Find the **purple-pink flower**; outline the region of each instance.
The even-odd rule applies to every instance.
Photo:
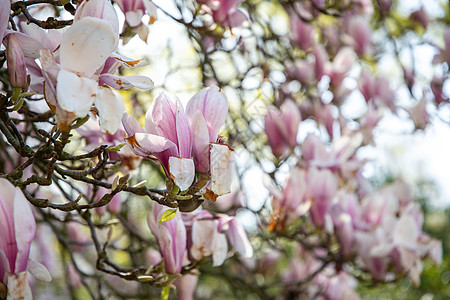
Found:
[[[181,213],[177,213],[173,219],[159,223],[163,213],[169,208],[155,203],[152,214],[148,218],[148,224],[160,247],[160,252],[164,259],[164,265],[166,273],[175,274],[180,273],[183,264],[183,260],[186,250],[186,229],[181,217]]]
[[[26,272],[31,243],[35,235],[36,229],[36,224],[29,204],[22,192],[18,187],[14,187],[8,180],[0,177],[0,275],[0,282],[7,286],[11,293],[17,296],[32,297],[26,279]],[[22,282],[20,289],[13,287],[21,285],[18,282]]]
[[[146,114],[145,123],[145,131],[131,115],[125,113],[122,120],[125,129],[128,135],[127,144],[137,155],[160,162],[167,176],[183,191],[188,189],[194,181],[196,172],[209,174],[211,179],[202,192],[210,199],[215,200],[216,197],[230,192],[232,169],[234,158],[233,150],[227,145],[221,143],[218,134],[220,128],[225,121],[228,111],[228,103],[222,91],[213,86],[202,90],[193,96],[187,105],[186,112],[178,98],[175,103],[163,93],[154,100],[151,107]]]

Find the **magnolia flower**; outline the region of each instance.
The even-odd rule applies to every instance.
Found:
[[[223,264],[228,252],[228,245],[225,233],[227,234],[232,245],[236,250],[240,254],[244,257],[251,257],[253,254],[253,250],[244,230],[234,217],[220,214],[213,214],[205,210],[201,210],[194,215],[183,215],[186,226],[192,234],[191,237],[191,246],[189,250],[190,258],[198,261],[205,257],[212,255],[213,266],[219,266]]]
[[[59,64],[49,49],[40,50],[40,59],[45,79],[45,98],[51,109],[55,111],[58,125],[62,130],[66,130],[71,123],[78,117],[85,117],[91,110],[93,103],[97,109],[92,112],[98,113],[100,125],[103,131],[113,134],[118,129],[124,109],[123,100],[108,87],[103,85],[99,85],[100,78],[107,84],[115,88],[126,89],[135,86],[146,89],[151,88],[153,84],[150,79],[140,76],[125,77],[120,80],[110,73],[111,68],[104,69],[105,64],[110,56],[130,65],[138,62],[129,63],[126,59],[112,53],[118,45],[118,20],[111,3],[104,0],[90,0],[88,5],[83,3],[79,8],[80,12],[76,14],[74,23],[63,35],[59,51]]]
[[[138,34],[141,39],[146,42],[149,31],[148,27],[144,24],[143,24],[141,20],[144,14],[146,13],[150,16],[150,20],[149,24],[153,24],[157,19],[157,9],[155,5],[149,0],[115,0],[125,16],[125,22],[123,30],[123,33],[127,33],[128,29],[132,33],[129,37],[128,34],[125,35],[123,40],[125,45],[128,41],[128,40],[136,34]]]
[[[308,212],[312,202],[306,198],[306,193],[307,189],[304,169],[295,168],[290,171],[289,176],[281,192],[270,180],[267,176],[264,183],[266,187],[274,197],[272,205],[273,209],[273,213],[271,218],[271,222],[269,226],[269,230],[274,231],[282,231],[287,226],[294,222],[301,216]]]
[[[293,149],[297,144],[297,137],[298,127],[301,120],[300,110],[294,102],[290,100],[284,102],[279,110],[273,107],[269,108],[268,112],[264,119],[265,123],[265,131],[267,135],[269,144],[271,146],[273,154],[277,157],[282,157],[289,153],[290,149]]]
[[[202,90],[192,97],[188,104],[185,112],[178,98],[175,104],[163,93],[153,101],[151,108],[146,112],[145,131],[133,117],[125,113],[122,120],[125,129],[129,137],[125,140],[134,153],[145,158],[156,160],[161,163],[167,177],[171,179],[183,191],[188,189],[194,181],[196,172],[210,174],[210,181],[203,187],[202,192],[208,199],[214,200],[219,196],[229,193],[230,189],[234,154],[232,149],[227,145],[220,143],[218,133],[225,120],[228,110],[228,103],[222,92],[216,87],[211,87]]]
[[[333,62],[327,62],[325,66],[326,73],[330,78],[330,86],[336,89],[340,87],[344,79],[353,66],[356,61],[356,57],[355,53],[352,48],[348,47],[344,47],[339,50],[334,59]]]
[[[292,35],[291,36],[291,40],[296,43],[304,50],[308,50],[312,46],[314,30],[314,27],[310,24],[304,22],[298,17],[293,13],[290,17],[290,23]]]
[[[395,97],[395,92],[389,87],[389,82],[386,78],[382,77],[374,77],[369,73],[362,70],[359,82],[358,81],[358,86],[366,101],[367,102],[373,102],[376,107],[382,106],[386,106],[394,112],[396,108],[394,103]]]
[[[222,26],[229,27],[233,28],[241,25],[247,18],[244,13],[237,9],[237,6],[244,0],[199,0],[198,2],[206,4],[203,7],[204,10],[213,17],[214,22],[221,24]]]
[[[148,216],[148,224],[159,245],[161,254],[164,260],[164,265],[166,273],[175,274],[180,273],[183,263],[183,259],[186,249],[186,229],[181,218],[181,214],[177,213],[173,219],[159,223],[163,213],[170,208],[155,203],[152,214]]]
[[[123,125],[129,137],[126,140],[131,149],[138,155],[148,159],[155,159],[160,162],[168,178],[172,178],[177,186],[183,191],[188,189],[191,185],[195,177],[195,168],[194,161],[191,157],[192,142],[191,141],[191,133],[188,122],[187,117],[181,102],[177,99],[176,105],[163,93],[153,101],[151,108],[147,111],[145,121],[145,132],[133,117],[126,112],[123,117]]]
[[[314,168],[309,170],[306,180],[307,180],[308,192],[307,197],[312,200],[310,211],[312,221],[315,225],[320,226],[325,225],[325,218],[329,213],[332,203],[333,198],[337,192],[338,186],[338,182],[336,176],[327,169],[321,170]]]
[[[11,299],[31,299],[31,292],[27,282],[27,269],[40,279],[50,280],[51,278],[44,266],[39,263],[33,261],[29,261],[29,255],[31,243],[35,235],[36,228],[36,224],[30,207],[22,192],[18,187],[14,187],[8,180],[0,177],[0,277],[0,285],[3,284],[8,288],[8,293]]]
[[[369,48],[371,43],[371,29],[366,18],[360,17],[352,17],[348,22],[348,36],[344,36],[348,43],[355,51],[358,55],[362,56],[368,53]]]

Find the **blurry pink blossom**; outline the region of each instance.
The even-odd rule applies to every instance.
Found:
[[[36,225],[31,208],[28,202],[22,192],[18,187],[14,187],[7,179],[0,178],[0,275],[0,284],[4,284],[8,289],[8,299],[31,299],[31,292],[27,282],[27,269],[36,275],[40,279],[50,280],[52,278],[44,266],[37,262],[29,261],[29,257],[31,242],[35,235]]]
[[[280,158],[288,154],[297,144],[297,137],[298,127],[301,120],[300,110],[292,100],[287,100],[281,105],[280,109],[273,107],[269,107],[267,114],[264,119],[265,123],[265,131],[267,135],[269,144],[271,146],[273,154],[278,158]]]
[[[164,260],[164,267],[166,272],[170,274],[178,274],[181,270],[186,249],[186,229],[181,218],[181,214],[177,213],[173,219],[159,223],[163,213],[170,208],[155,203],[152,212],[148,217],[148,224],[159,245],[161,254]]]
[[[149,0],[115,0],[114,2],[118,4],[125,16],[125,22],[123,32],[127,32],[128,28],[130,28],[133,35],[138,34],[141,39],[146,42],[149,31],[148,27],[141,21],[142,17],[147,13],[150,17],[149,24],[153,24],[157,19],[157,9],[153,2]],[[124,37],[124,45],[128,42],[129,37]]]
[[[231,27],[229,28],[237,27],[247,20],[247,16],[241,11],[236,7],[244,0],[198,0],[199,3],[205,4],[202,6],[205,11],[213,17],[214,22],[218,23],[225,27]]]
[[[8,26],[10,13],[11,13],[11,2],[8,0],[0,0],[0,45],[2,41],[6,30]]]
[[[310,24],[302,21],[295,13],[291,13],[290,17],[291,35],[291,40],[299,45],[305,51],[309,49],[312,45],[313,41],[314,27]]]
[[[210,181],[203,187],[202,192],[205,197],[214,201],[217,197],[230,192],[234,155],[233,150],[219,139],[218,133],[226,118],[228,111],[228,103],[222,91],[213,86],[202,90],[193,96],[188,103],[185,113],[182,105],[178,99],[175,105],[164,93],[155,99],[146,115],[145,132],[136,120],[126,113],[123,117],[123,125],[128,134],[127,143],[136,154],[145,158],[159,161],[162,165],[167,177],[172,179],[177,186],[183,191],[188,189],[194,181],[196,171],[201,173],[210,174]]]

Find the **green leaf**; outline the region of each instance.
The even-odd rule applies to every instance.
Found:
[[[79,128],[81,126],[89,120],[89,116],[87,116],[83,118],[78,118],[75,123],[76,124],[74,124],[69,128],[74,129]]]
[[[175,217],[177,209],[176,208],[165,210],[161,217],[159,221],[159,224],[163,224],[161,223],[164,222],[169,221]]]
[[[126,143],[122,143],[118,144],[118,145],[106,148],[105,150],[109,152],[114,151],[118,151],[126,145]]]
[[[165,287],[162,289],[161,296],[161,300],[168,300],[170,291],[170,287]]]

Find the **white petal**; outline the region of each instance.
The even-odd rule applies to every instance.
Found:
[[[227,145],[212,143],[210,153],[210,164],[211,180],[212,192],[219,196],[232,192],[231,191],[232,174],[234,163],[234,150]]]
[[[57,100],[59,105],[63,110],[75,113],[78,117],[83,117],[87,115],[96,97],[98,84],[94,80],[84,77],[80,77],[73,73],[66,70],[62,70],[58,73],[57,80]]]
[[[138,10],[134,11],[129,11],[125,13],[125,17],[126,21],[130,27],[136,27],[141,23],[141,19],[143,15],[143,14],[142,10]]]
[[[60,60],[63,68],[83,75],[90,78],[104,63],[115,48],[115,44],[116,40],[114,32],[111,26],[108,22],[97,18],[85,17],[71,26],[64,34],[62,40],[60,48]]]
[[[44,265],[37,261],[29,259],[28,262],[27,271],[29,271],[33,276],[35,278],[39,280],[44,281],[50,282],[52,280],[52,276]]]
[[[213,253],[213,266],[221,266],[226,258],[228,250],[228,245],[227,243],[225,234],[219,233],[216,232],[214,240]]]
[[[147,61],[143,59],[137,60],[132,59],[114,52],[110,56],[114,58],[121,63],[128,67],[134,68],[136,67],[140,67],[148,65],[148,63]]]
[[[120,126],[121,120],[125,110],[124,104],[122,98],[114,93],[114,91],[109,88],[105,87],[98,87],[98,91],[97,96],[95,100],[95,105],[97,109],[99,114],[99,118],[100,126],[102,131],[110,134],[114,134]]]
[[[187,190],[191,185],[195,177],[195,166],[192,159],[181,158],[172,156],[169,159],[169,165],[170,173],[176,185],[183,191]]]
[[[127,90],[133,87],[137,87],[138,88],[147,90],[152,88],[154,84],[152,80],[145,76],[117,76],[110,74],[101,74],[100,78],[105,84],[116,89],[121,90]]]
[[[25,271],[23,272],[22,272],[10,275],[7,280],[8,282],[7,287],[8,291],[7,298],[9,300],[31,300],[32,296],[30,288],[27,281],[27,272]]]

